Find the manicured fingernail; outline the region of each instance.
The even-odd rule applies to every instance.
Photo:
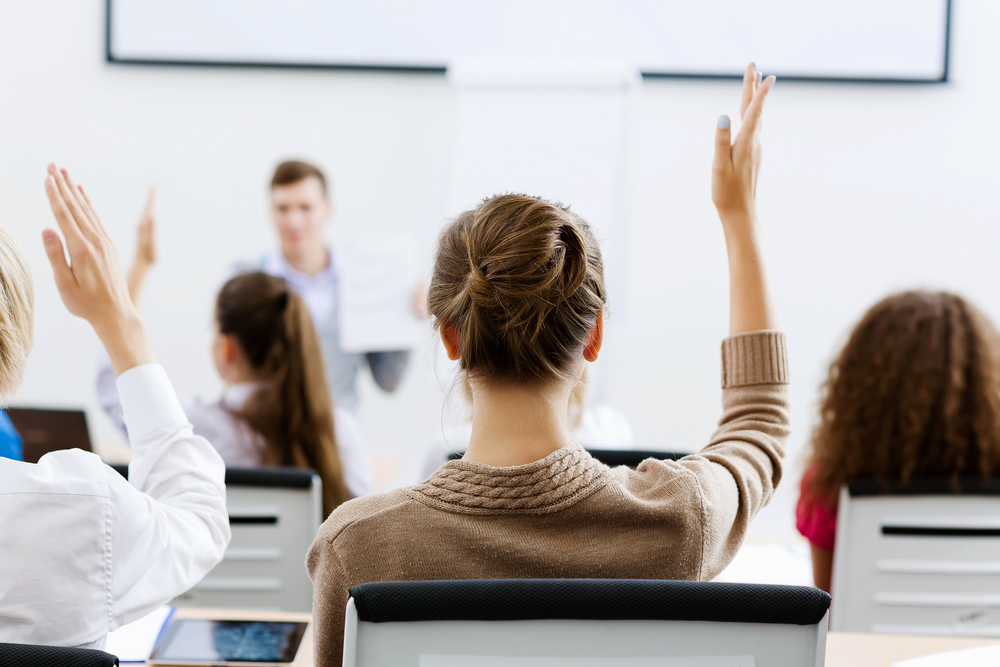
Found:
[[[729,128],[730,124],[730,120],[728,115],[721,115],[718,120],[718,129],[725,129]]]
[[[756,71],[755,76],[756,74],[756,81],[758,85],[761,83],[762,79],[762,74],[760,71]]]
[[[43,242],[47,243],[52,241],[56,239],[56,235],[54,231],[50,230],[45,230],[42,232]]]
[[[770,83],[770,89],[771,87],[772,89],[776,82],[776,75],[772,75],[769,77]]]
[[[55,184],[55,179],[51,175],[46,178],[46,185],[49,186],[54,186]]]

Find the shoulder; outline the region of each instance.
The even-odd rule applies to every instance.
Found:
[[[118,475],[115,471],[104,463],[96,454],[77,449],[54,451],[45,455],[35,464],[0,458],[0,494],[30,493],[35,494],[96,495],[108,496],[107,475],[111,473]]]
[[[340,505],[327,519],[320,528],[314,546],[334,545],[338,540],[343,539],[345,532],[360,528],[371,528],[378,530],[391,526],[397,518],[397,513],[402,512],[412,505],[420,505],[407,494],[405,489],[397,489],[390,492],[359,497]]]

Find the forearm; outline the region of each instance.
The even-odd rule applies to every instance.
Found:
[[[759,225],[755,212],[722,215],[727,247],[730,276],[730,335],[763,330],[774,330],[778,328],[776,312],[767,278]]]
[[[152,267],[143,263],[137,262],[131,268],[127,277],[128,290],[133,304],[138,308],[141,294],[148,271]]]
[[[814,581],[814,586],[830,594],[832,587],[833,551],[823,549],[811,544],[811,556]]]
[[[116,376],[120,376],[123,372],[137,366],[154,362],[154,358],[149,340],[143,322],[134,309],[132,313],[114,318],[105,324],[94,324],[94,329],[107,351]]]

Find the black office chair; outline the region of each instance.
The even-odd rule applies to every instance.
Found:
[[[120,663],[117,657],[103,651],[88,649],[57,647],[50,646],[0,643],[0,665],[10,665],[20,667],[117,667]]]
[[[662,580],[522,579],[367,583],[351,588],[346,611],[344,667],[372,667],[384,665],[458,665],[472,662],[472,656],[507,657],[513,665],[528,656],[604,659],[601,664],[625,663],[637,658],[726,657],[731,665],[768,665],[772,667],[823,667],[830,596],[816,588],[805,587]]]
[[[672,452],[653,450],[634,450],[588,449],[587,451],[599,461],[611,467],[615,467],[624,465],[634,469],[643,461],[649,458],[661,460],[677,460],[689,455],[688,453]],[[455,460],[463,458],[464,452],[450,453],[447,460]]]

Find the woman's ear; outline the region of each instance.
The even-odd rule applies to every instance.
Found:
[[[441,339],[450,360],[455,361],[460,358],[460,337],[458,331],[450,322],[442,321],[439,328]]]
[[[233,336],[226,334],[220,334],[220,339],[222,358],[227,365],[232,365],[240,359],[241,355],[241,351],[236,341]]]
[[[583,355],[587,362],[595,362],[599,356],[603,341],[603,310],[598,312],[595,325],[588,337],[587,343],[584,349]]]

